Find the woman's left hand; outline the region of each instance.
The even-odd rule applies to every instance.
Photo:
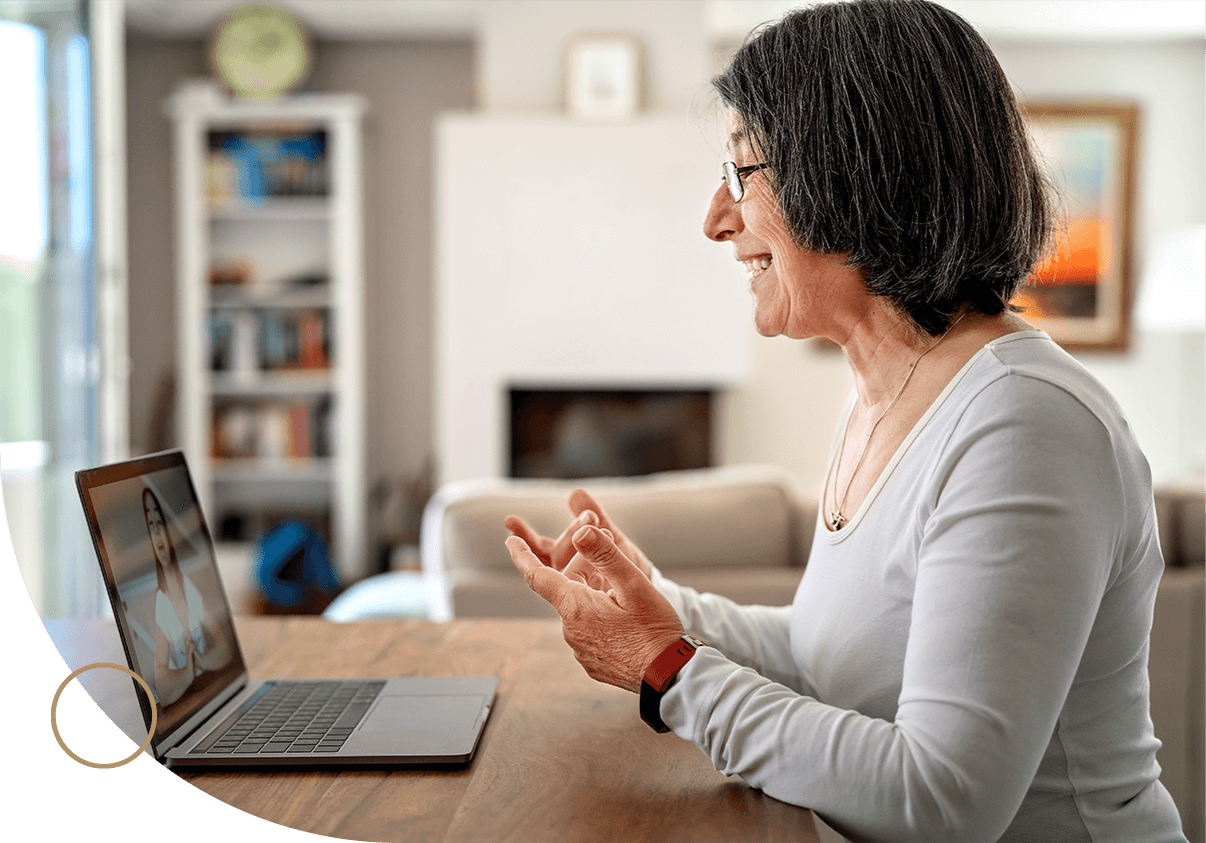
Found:
[[[618,550],[610,533],[588,524],[573,534],[573,547],[594,569],[608,589],[593,588],[585,582],[544,565],[523,539],[513,535],[505,541],[513,561],[533,590],[553,605],[563,620],[563,636],[590,678],[638,693],[646,667],[666,648],[683,636],[684,629],[673,607],[631,560]]]

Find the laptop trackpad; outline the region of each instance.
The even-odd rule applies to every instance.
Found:
[[[484,696],[474,694],[448,695],[383,696],[370,712],[367,719],[354,734],[353,739],[370,740],[377,746],[396,745],[408,754],[432,755],[469,752],[475,744],[487,700]]]

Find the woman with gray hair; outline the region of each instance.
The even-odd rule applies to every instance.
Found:
[[[835,434],[809,563],[790,607],[743,606],[670,583],[583,489],[568,500],[575,518],[558,539],[543,537],[512,515],[507,548],[532,587],[558,609],[567,641],[591,677],[640,693],[640,714],[650,725],[696,743],[716,766],[779,799],[810,808],[853,840],[1182,841],[1177,809],[1160,782],[1147,690],[1147,644],[1161,570],[1149,468],[1117,404],[1083,367],[1011,309],[1009,302],[1050,244],[1053,225],[1051,200],[1007,80],[984,40],[959,16],[927,0],[853,0],[794,11],[749,38],[714,84],[728,110],[728,155],[703,228],[748,270],[757,330],[765,336],[825,337],[840,345],[853,372],[855,391]]]

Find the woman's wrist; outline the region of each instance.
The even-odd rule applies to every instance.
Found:
[[[651,640],[647,650],[647,656],[643,661],[642,680],[648,675],[651,668],[657,660],[668,650],[674,647],[686,637],[685,630],[680,629],[670,634],[662,634]]]
[[[664,648],[645,670],[640,687],[640,716],[655,732],[664,733],[671,730],[661,718],[660,711],[661,700],[676,679],[680,671],[705,643],[698,639],[685,634]]]

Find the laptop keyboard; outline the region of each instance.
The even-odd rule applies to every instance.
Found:
[[[189,754],[304,753],[334,753],[339,751],[385,685],[384,681],[350,681],[271,682],[266,684],[201,743]]]

